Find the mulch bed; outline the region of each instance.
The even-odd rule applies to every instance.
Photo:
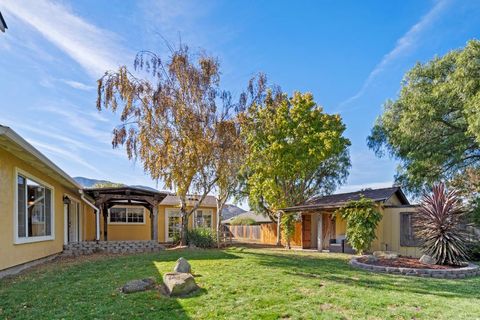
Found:
[[[430,265],[422,263],[418,259],[405,257],[399,257],[395,259],[388,259],[380,258],[376,261],[370,261],[366,258],[360,257],[362,258],[357,258],[359,262],[372,265],[390,267],[404,268],[427,269],[447,269],[458,268],[458,266],[442,265]]]

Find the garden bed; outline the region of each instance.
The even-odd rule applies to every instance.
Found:
[[[374,265],[379,266],[390,267],[405,268],[428,269],[446,269],[459,268],[459,266],[437,265],[433,265],[425,264],[419,261],[419,259],[407,257],[399,257],[395,259],[391,259],[379,258],[375,261],[371,261],[366,257],[361,257],[357,260],[362,263]]]
[[[470,263],[463,267],[458,267],[434,265],[427,265],[419,262],[417,259],[401,257],[389,261],[386,259],[379,259],[375,261],[370,260],[365,256],[360,257],[351,258],[350,265],[359,268],[374,272],[414,276],[440,278],[448,279],[465,278],[480,275],[480,268],[478,265]]]

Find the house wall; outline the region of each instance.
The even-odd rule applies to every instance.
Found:
[[[61,252],[63,250],[64,238],[64,210],[63,197],[65,194],[80,198],[77,190],[71,190],[65,187],[54,178],[50,177],[40,170],[33,167],[24,161],[2,148],[0,148],[0,241],[0,270],[35,260]],[[16,188],[16,182],[15,171],[17,168],[39,179],[53,187],[53,230],[54,239],[45,241],[19,244],[15,244],[14,221],[16,214],[14,207]]]
[[[127,224],[108,224],[107,234],[108,240],[114,241],[123,240],[151,240],[151,225],[150,212],[145,208],[145,224]],[[160,205],[158,207],[158,242],[168,242],[166,232],[166,208],[176,209],[179,206],[167,205]],[[93,213],[87,220],[85,227],[90,238],[86,238],[86,240],[95,240],[95,216]],[[217,210],[213,207],[199,207],[199,209],[207,209],[212,210],[212,230],[216,231],[217,213],[216,215]],[[103,235],[104,225],[102,216],[100,220],[101,239],[103,239]],[[189,229],[193,229],[193,213],[189,218],[189,224],[188,222]]]
[[[423,254],[419,247],[410,247],[400,246],[400,213],[405,212],[416,212],[414,207],[405,206],[405,207],[386,208],[382,207],[380,208],[382,216],[382,220],[380,221],[376,231],[377,239],[372,242],[371,251],[386,250],[398,252],[401,255],[415,257],[419,257]],[[346,221],[337,216],[336,225],[336,233],[337,237],[346,233]],[[399,205],[398,199],[395,199],[391,202]]]
[[[410,247],[400,246],[400,213],[405,212],[415,212],[415,207],[402,207],[390,208],[386,207],[384,211],[383,223],[381,227],[383,228],[383,234],[382,243],[387,246],[385,247],[389,250],[398,252],[401,255],[415,257],[419,257],[423,254],[420,247]],[[382,250],[386,250],[384,245]]]

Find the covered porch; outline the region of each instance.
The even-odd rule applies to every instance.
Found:
[[[147,189],[127,186],[123,187],[97,188],[92,188],[84,189],[85,195],[92,199],[92,202],[97,209],[95,215],[95,241],[99,240],[108,241],[117,240],[113,235],[109,235],[109,225],[122,229],[122,232],[127,238],[121,240],[137,240],[128,238],[128,234],[133,236],[134,228],[141,226],[143,228],[149,227],[149,233],[147,229],[146,233],[151,235],[144,240],[149,240],[158,242],[158,227],[159,223],[158,218],[158,207],[160,203],[169,193]],[[111,209],[117,206],[124,208],[133,208],[123,213],[116,213],[115,222],[111,219],[110,214]],[[124,217],[126,222],[122,225],[116,221],[120,218]],[[142,216],[142,211],[146,213],[148,210],[148,219],[144,213]],[[134,208],[141,208],[140,213]],[[131,224],[128,223],[130,218],[133,219]]]
[[[319,251],[323,251],[345,253],[353,253],[355,252],[351,247],[346,240],[346,223],[336,215],[334,209],[325,209],[321,210],[311,210],[301,212],[301,237],[302,249],[314,249]]]

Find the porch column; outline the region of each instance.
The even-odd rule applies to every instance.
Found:
[[[104,235],[104,241],[107,241],[108,239],[107,231],[108,229],[108,211],[106,206],[104,205],[103,204],[102,208],[104,227],[103,233]]]
[[[97,210],[96,213],[96,235],[95,240],[99,241],[100,239],[100,210]]]
[[[152,227],[153,233],[152,235],[153,237],[152,241],[153,240],[158,242],[158,203],[154,203],[152,211],[153,219],[152,223],[153,225],[153,229]]]
[[[323,236],[324,238],[323,231],[323,214],[321,213],[317,213],[318,218],[317,219],[317,249],[318,251],[322,251],[323,249]]]

